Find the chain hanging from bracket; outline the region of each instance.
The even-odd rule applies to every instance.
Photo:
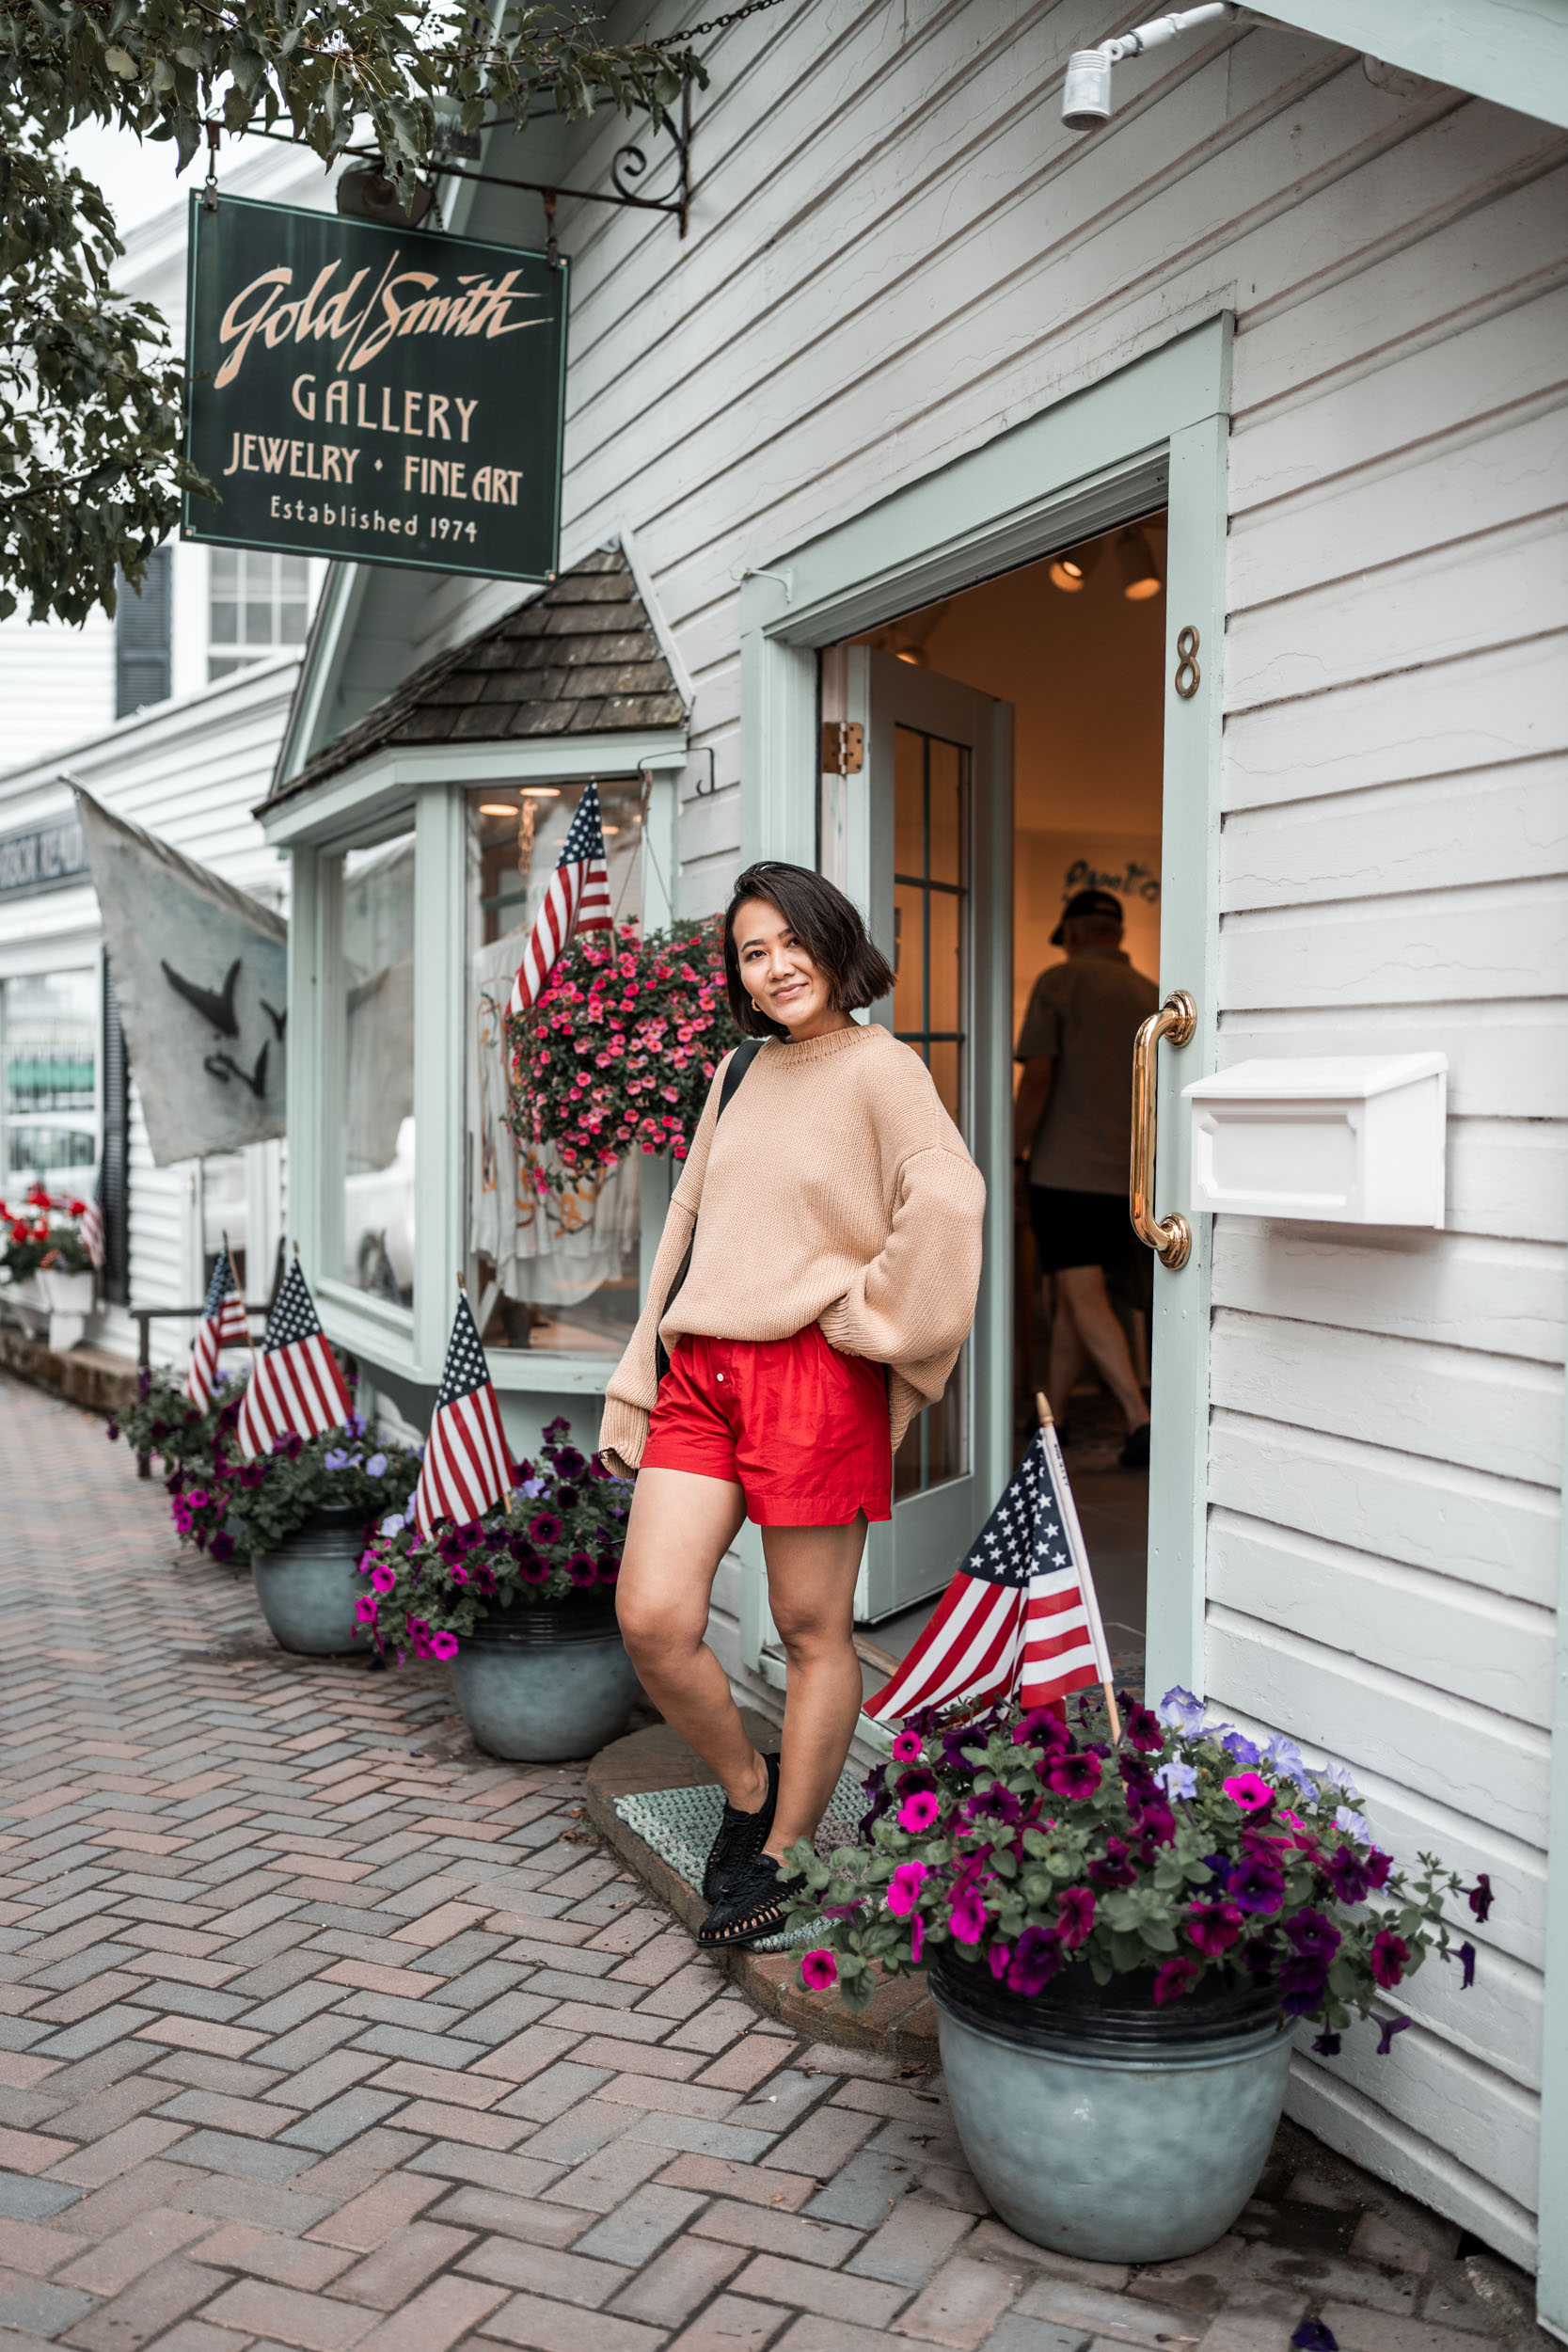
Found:
[[[217,210],[218,187],[216,173],[216,158],[221,136],[221,124],[216,118],[208,118],[205,125],[209,153],[208,171],[202,197],[202,209],[210,214]]]

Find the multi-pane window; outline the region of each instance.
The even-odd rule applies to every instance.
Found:
[[[373,847],[351,850],[328,865],[330,960],[327,999],[327,1102],[335,1106],[341,1204],[341,1279],[390,1305],[411,1308],[413,1302],[415,1207],[414,993],[415,836],[409,832]]]
[[[967,1140],[970,1125],[968,1099],[970,752],[925,731],[899,724],[895,731],[894,878],[895,887],[894,1032],[926,1060],[944,1107]],[[903,1499],[967,1472],[967,1348],[941,1403],[912,1421],[895,1462],[895,1499]]]
[[[309,621],[309,561],[302,557],[216,548],[210,552],[208,680],[216,680],[273,652],[304,645]]]
[[[8,978],[0,994],[0,1056],[3,1059],[4,1188],[13,1193],[37,1181],[55,1190],[75,1190],[89,1184],[98,1158],[97,1056],[101,1013],[98,975],[90,969]]]

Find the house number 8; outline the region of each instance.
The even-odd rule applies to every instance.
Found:
[[[1180,632],[1175,645],[1179,658],[1174,678],[1175,691],[1181,699],[1192,699],[1201,680],[1201,670],[1196,659],[1200,639],[1196,628],[1187,625]]]

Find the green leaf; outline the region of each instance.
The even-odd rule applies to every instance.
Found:
[[[110,72],[122,79],[131,80],[136,78],[138,69],[135,59],[124,48],[113,44],[104,51],[104,63]]]

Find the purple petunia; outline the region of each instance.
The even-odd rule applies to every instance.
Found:
[[[1351,1848],[1340,1844],[1323,1865],[1324,1873],[1336,1896],[1349,1906],[1364,1901],[1369,1889],[1369,1880],[1365,1867]]]
[[[1315,1956],[1296,1954],[1286,1962],[1278,1979],[1281,2009],[1287,2016],[1300,2016],[1311,2013],[1322,2006],[1327,1991],[1327,1973],[1325,1964]]]
[[[1284,1875],[1276,1864],[1259,1855],[1249,1853],[1230,1869],[1226,1881],[1225,1891],[1229,1899],[1246,1914],[1272,1915],[1281,1909],[1285,1888]]]
[[[1133,1747],[1146,1754],[1157,1753],[1164,1748],[1164,1733],[1158,1718],[1150,1708],[1134,1702],[1127,1710],[1126,1736]]]
[[[1325,1967],[1331,1962],[1342,1940],[1340,1931],[1317,1909],[1307,1906],[1297,1912],[1285,1924],[1285,1933],[1297,1954],[1320,1961]]]
[[[1341,2041],[1338,2033],[1325,2029],[1315,2038],[1311,2046],[1315,2053],[1325,2058],[1335,2057],[1340,2054]]]
[[[1301,2323],[1291,2339],[1292,2352],[1338,2352],[1338,2339],[1323,2322],[1308,2317]],[[1333,2038],[1338,2048],[1338,2036]]]
[[[1401,1981],[1411,1954],[1406,1941],[1386,1928],[1378,1931],[1373,1940],[1369,1957],[1369,1963],[1374,1980],[1385,1990],[1394,1989]]]
[[[1056,1931],[1029,1924],[1024,1927],[1018,1940],[1006,1979],[1007,1989],[1025,1997],[1037,1996],[1058,1972],[1063,1964],[1062,1940]]]
[[[832,1951],[826,1948],[816,1948],[804,1954],[800,1963],[800,1976],[805,1986],[811,1991],[825,1991],[831,1989],[837,1981],[838,1973],[835,1960]]]
[[[1207,1957],[1214,1959],[1229,1949],[1239,1939],[1243,1923],[1243,1913],[1233,1901],[1196,1902],[1189,1906],[1187,1916],[1189,1936],[1196,1947]]]
[[[1156,2005],[1163,2006],[1184,1995],[1197,1979],[1200,1971],[1196,1963],[1179,1956],[1164,1963],[1156,1972],[1153,1988],[1153,1998]]]
[[[1173,1686],[1163,1697],[1158,1711],[1160,1720],[1168,1727],[1189,1735],[1195,1735],[1201,1729],[1204,1712],[1204,1704],[1183,1686]]]
[[[1065,1889],[1058,1899],[1058,1929],[1064,1949],[1074,1950],[1084,1944],[1093,1930],[1097,1908],[1095,1895],[1087,1887],[1072,1886]]]
[[[1056,1794],[1071,1801],[1091,1798],[1100,1786],[1102,1771],[1099,1756],[1091,1752],[1076,1754],[1063,1754],[1053,1759],[1044,1776],[1048,1787]]]
[[[1489,1874],[1483,1872],[1479,1874],[1476,1885],[1473,1889],[1465,1890],[1467,1903],[1478,1922],[1483,1924],[1488,1920],[1494,1899]]]
[[[1458,1947],[1458,1956],[1463,1968],[1462,1989],[1468,1990],[1473,1983],[1476,1970],[1477,1954],[1475,1947],[1467,1941]]]
[[[1086,1874],[1092,1885],[1101,1890],[1132,1884],[1136,1877],[1136,1868],[1126,1842],[1114,1836],[1108,1836],[1104,1855],[1088,1864]]]
[[[1379,2057],[1389,2056],[1395,2036],[1408,2027],[1411,2022],[1407,2016],[1401,2015],[1386,2021],[1383,2025],[1376,2052]]]

